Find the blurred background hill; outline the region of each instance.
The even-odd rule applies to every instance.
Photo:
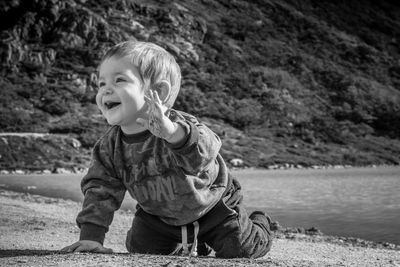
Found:
[[[113,44],[129,39],[155,42],[174,54],[183,72],[182,90],[174,108],[194,114],[221,136],[224,145],[221,152],[227,160],[240,159],[244,162],[232,162],[239,165],[272,169],[278,166],[351,165],[400,164],[400,3],[393,1],[251,0],[146,1],[56,0],[12,0],[0,2],[0,54],[1,60],[0,97],[0,169],[5,170],[78,170],[86,167],[90,158],[90,148],[108,127],[95,106],[96,68],[102,54]],[[14,133],[42,133],[38,134],[18,134]]]

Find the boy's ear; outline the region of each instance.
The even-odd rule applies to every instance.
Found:
[[[158,94],[163,104],[164,104],[168,101],[170,94],[171,90],[171,86],[169,82],[165,80],[161,80],[161,81],[155,84],[154,85],[152,89],[156,91],[157,91]]]

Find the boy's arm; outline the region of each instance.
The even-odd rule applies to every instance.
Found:
[[[220,138],[207,127],[197,121],[194,117],[187,114],[185,116],[171,109],[168,115],[167,107],[163,104],[158,95],[157,91],[149,91],[149,97],[145,98],[148,107],[148,114],[147,118],[139,118],[135,121],[140,125],[148,129],[152,134],[165,140],[167,144],[171,149],[176,160],[178,167],[181,167],[188,174],[197,176],[202,171],[208,168],[209,164],[215,162],[221,145]]]
[[[189,174],[196,175],[200,172],[206,170],[210,163],[215,162],[221,146],[221,140],[215,133],[202,123],[199,123],[195,117],[189,115],[183,116],[175,111],[171,111],[170,117],[178,126],[182,128],[185,134],[184,138],[180,142],[172,144],[167,142],[167,146],[171,149],[178,166],[183,169]]]
[[[83,207],[81,212],[78,215],[76,221],[81,230],[80,235],[80,240],[89,240],[96,241],[102,244],[109,226],[113,219],[114,211],[119,209],[125,194],[126,189],[122,182],[117,178],[112,165],[110,157],[106,156],[109,152],[102,141],[97,142],[93,150],[93,156],[90,168],[81,183],[81,188],[84,195]]]

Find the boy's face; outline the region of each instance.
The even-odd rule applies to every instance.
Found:
[[[121,58],[113,56],[107,59],[100,65],[99,72],[99,90],[96,97],[96,101],[99,108],[109,124],[112,125],[120,125],[123,131],[127,133],[132,133],[141,128],[136,122],[137,117],[142,117],[145,113],[145,99],[144,101],[145,91],[138,70],[130,61],[126,56]]]

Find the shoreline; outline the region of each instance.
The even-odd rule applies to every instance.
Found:
[[[366,248],[385,249],[400,251],[400,245],[388,242],[381,242],[364,239],[355,237],[347,236],[342,236],[326,235],[317,228],[313,227],[307,229],[302,227],[282,227],[274,230],[275,237],[288,239],[299,240],[305,240],[313,242],[324,242],[336,244],[349,247],[352,246],[362,247]]]
[[[283,164],[277,164],[271,165],[267,168],[247,167],[240,167],[230,166],[229,170],[234,172],[239,171],[249,171],[247,170],[256,171],[277,171],[281,170],[285,171],[296,170],[328,170],[351,169],[363,169],[396,168],[400,168],[400,165],[378,164],[365,165],[361,166],[355,165],[330,165],[332,164],[324,165],[319,165],[305,166],[294,164],[285,163]],[[89,170],[86,168],[81,168],[75,167],[71,169],[67,168],[58,168],[51,170],[43,168],[44,169],[39,168],[34,170],[30,169],[25,169],[21,168],[17,169],[0,169],[0,175],[25,175],[56,174],[84,174]]]
[[[88,264],[92,265],[113,266],[233,266],[317,266],[325,265],[336,266],[350,265],[355,266],[371,266],[391,264],[400,264],[400,246],[388,247],[381,244],[359,239],[334,237],[321,234],[315,228],[302,231],[297,228],[279,228],[276,224],[274,233],[275,237],[271,251],[265,256],[257,260],[245,259],[219,259],[212,257],[203,257],[193,258],[135,254],[128,254],[124,248],[125,234],[129,227],[133,216],[133,212],[123,211],[117,211],[109,232],[106,237],[105,246],[113,249],[115,253],[110,255],[83,253],[64,254],[57,250],[78,240],[79,232],[74,219],[80,208],[80,204],[72,201],[4,190],[0,190],[0,200],[2,204],[0,208],[2,237],[0,243],[0,265],[4,266],[25,264],[29,263],[29,266],[76,266]]]

